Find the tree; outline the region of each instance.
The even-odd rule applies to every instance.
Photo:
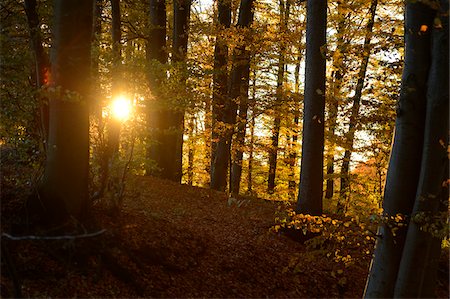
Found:
[[[448,17],[441,18],[440,23],[436,23],[436,11],[433,7],[434,2],[429,5],[419,2],[407,2],[405,17],[405,58],[401,92],[398,106],[394,141],[387,176],[383,204],[383,212],[388,218],[400,214],[407,218],[413,213],[424,212],[435,213],[439,206],[439,194],[442,188],[442,180],[448,161],[439,143],[448,141],[448,118],[442,110],[448,111]],[[365,298],[381,298],[397,296],[417,297],[430,295],[430,289],[426,276],[430,276],[433,272],[426,273],[426,267],[436,253],[432,248],[432,238],[418,231],[418,226],[413,220],[409,222],[409,228],[406,245],[405,240],[407,231],[405,227],[399,227],[394,235],[387,222],[379,226],[379,234],[365,292]],[[439,5],[443,11],[448,11],[448,0],[442,0]],[[419,271],[415,269],[417,262]]]
[[[275,115],[272,129],[271,144],[269,151],[269,162],[268,185],[268,193],[273,193],[275,188],[275,181],[277,164],[279,136],[280,135],[281,117],[280,113],[282,103],[283,105],[284,95],[283,84],[285,75],[286,55],[286,41],[282,34],[286,34],[289,19],[290,7],[290,0],[279,0],[280,12],[280,32],[281,36],[280,41],[280,45],[278,61],[277,84],[276,95],[276,99],[274,107]]]
[[[172,61],[174,65],[181,77],[179,82],[184,90],[185,93],[186,89],[187,70],[185,64],[188,41],[190,14],[191,0],[174,0],[173,29],[173,38]],[[173,133],[168,133],[167,144],[164,145],[166,151],[169,151],[173,158],[170,165],[167,166],[166,176],[170,179],[176,182],[181,182],[182,172],[182,154],[183,140],[184,118],[184,107],[172,107],[169,117],[170,124],[168,129]]]
[[[345,144],[346,148],[341,168],[340,189],[340,196],[337,205],[337,213],[345,213],[347,208],[349,195],[350,181],[349,172],[351,156],[353,148],[354,139],[357,127],[360,104],[370,56],[372,33],[375,19],[378,0],[372,0],[371,5],[369,10],[370,14],[369,20],[366,26],[366,35],[364,39],[363,50],[363,54],[358,76],[355,93],[352,99],[352,107],[349,126],[346,136]]]
[[[44,176],[39,192],[39,198],[43,204],[45,210],[45,214],[56,221],[70,215],[80,219],[84,216],[89,203],[88,184],[89,154],[89,86],[91,39],[92,25],[92,10],[93,4],[91,0],[67,0],[61,1],[55,0],[54,5],[53,40],[52,55],[51,84],[55,91],[49,102],[49,131],[48,148]]]
[[[223,117],[223,110],[227,93],[228,73],[227,63],[228,65],[228,47],[226,39],[222,36],[225,30],[231,26],[231,0],[220,0],[217,2],[217,6],[218,19],[217,19],[219,30],[216,38],[214,50],[214,62],[212,108],[212,120],[211,143],[211,171],[214,164],[217,144],[219,137],[220,129],[219,125]]]
[[[166,128],[165,127],[166,116],[163,108],[164,102],[162,86],[167,79],[163,67],[167,62],[166,39],[166,4],[165,0],[151,0],[149,12],[150,26],[146,51],[146,55],[149,66],[148,75],[149,84],[154,100],[151,104],[149,103],[147,109],[147,124],[149,132],[147,140],[147,157],[146,174],[160,175],[164,177],[165,166],[172,157],[168,156],[164,151],[163,132]]]
[[[247,40],[245,38],[244,41],[236,46],[233,52],[232,63],[232,70],[230,76],[230,80],[222,120],[225,126],[225,132],[220,136],[214,162],[212,169],[211,182],[211,188],[217,190],[224,191],[226,188],[228,166],[231,158],[231,145],[236,119],[238,100],[244,80],[248,80],[248,75],[244,78],[244,70],[249,62],[249,54],[245,49]],[[243,30],[251,26],[253,18],[253,0],[242,0],[240,5],[238,21],[236,27]],[[249,35],[245,36],[248,40]]]
[[[308,0],[307,5],[306,46],[306,62],[305,79],[302,150],[300,181],[298,198],[296,210],[299,213],[305,213],[317,215],[322,215],[323,166],[324,134],[325,85],[326,60],[325,62],[327,4],[327,0]]]

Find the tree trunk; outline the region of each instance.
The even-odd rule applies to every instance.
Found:
[[[62,1],[55,1],[54,6],[52,69],[51,84],[55,87],[61,87],[61,92],[56,94],[50,101],[49,141],[43,181],[40,189],[39,196],[49,219],[56,221],[61,220],[70,215],[81,220],[87,211],[88,201],[89,137],[89,88],[90,60],[92,25],[92,10],[93,4],[91,0],[66,0]]]
[[[431,51],[430,43],[431,39],[430,30],[421,31],[425,26],[432,29],[435,12],[426,5],[418,2],[407,2],[405,18],[405,60],[402,80],[402,84],[397,115],[394,140],[387,175],[383,204],[383,208],[385,216],[393,216],[397,214],[410,215],[414,205],[421,166],[423,143],[426,104],[427,79],[429,74]],[[388,298],[394,296],[394,289],[405,239],[406,230],[400,227],[394,236],[387,224],[382,224],[379,228],[379,236],[375,247],[375,251],[365,292],[365,298]]]
[[[336,135],[335,135],[339,106],[341,102],[341,92],[343,77],[345,70],[344,59],[348,44],[349,43],[344,41],[344,35],[346,27],[345,21],[350,15],[345,13],[342,2],[339,2],[337,9],[339,16],[337,35],[337,52],[339,53],[333,55],[333,67],[337,68],[332,74],[331,95],[328,104],[328,112],[329,116],[327,121],[328,125],[327,135],[328,147],[326,161],[326,172],[327,176],[326,185],[325,198],[330,199],[334,196],[334,180],[333,176],[335,171],[334,167],[335,161]]]
[[[187,130],[188,140],[187,144],[188,148],[188,157],[187,178],[187,184],[191,186],[193,185],[194,171],[194,167],[195,145],[194,137],[195,133],[195,115],[193,114],[188,117],[187,124]]]
[[[245,49],[246,44],[250,35],[246,35],[242,44],[236,46],[233,53],[233,64],[228,91],[228,94],[224,108],[223,121],[225,125],[225,132],[219,139],[214,163],[212,168],[211,187],[213,189],[221,191],[225,191],[226,187],[228,166],[230,158],[232,136],[234,132],[234,127],[236,120],[237,106],[243,80],[242,76],[245,68],[245,64],[248,60],[248,53]],[[253,19],[253,0],[242,0],[240,6],[237,28],[249,28]]]
[[[40,88],[48,83],[50,68],[49,60],[48,56],[45,52],[42,43],[42,39],[39,25],[40,25],[39,17],[37,11],[37,5],[36,0],[25,0],[25,10],[27,17],[28,25],[30,32],[30,37],[32,46],[32,50],[35,58],[36,87]],[[46,104],[47,99],[39,98],[40,113],[40,133],[42,140],[45,151],[46,149],[49,131],[49,107],[47,102]]]
[[[228,54],[228,46],[225,38],[221,36],[224,29],[230,28],[231,22],[231,1],[227,0],[218,0],[218,31],[215,44],[214,55],[213,87],[212,108],[211,154],[211,175],[216,153],[217,143],[221,134],[221,124],[223,117],[223,112],[225,104],[225,100],[227,95],[227,84],[228,76],[227,72]]]
[[[278,64],[276,98],[274,108],[274,121],[272,129],[271,144],[269,151],[269,162],[268,185],[268,193],[271,194],[274,192],[278,152],[278,146],[281,123],[281,107],[283,103],[284,92],[283,87],[285,68],[285,57],[286,47],[284,38],[287,31],[288,19],[289,21],[290,4],[290,0],[279,0],[280,12],[280,32],[281,36],[280,43],[280,48]]]
[[[446,216],[448,211],[448,166],[449,162],[447,148],[448,143],[449,121],[448,115],[449,107],[449,35],[448,18],[449,0],[440,0],[441,28],[429,27],[432,31],[432,56],[431,69],[428,78],[427,107],[426,112],[425,133],[420,176],[412,217],[410,222],[397,278],[394,295],[397,298],[430,298],[435,296],[434,292],[437,272],[437,266],[440,254],[441,244],[441,238],[428,231],[423,230],[424,225],[432,223],[440,212]],[[425,223],[418,220],[422,216],[428,217]]]
[[[235,141],[235,155],[234,159],[232,163],[231,176],[230,183],[231,181],[231,188],[230,188],[232,195],[239,195],[241,177],[242,175],[242,162],[243,154],[245,143],[246,127],[247,123],[248,101],[249,82],[250,66],[250,58],[248,53],[248,61],[244,63],[244,68],[242,76],[241,88],[241,92],[239,98],[239,120],[237,126],[237,131]]]
[[[167,62],[166,39],[166,4],[165,0],[150,0],[150,4],[149,17],[150,21],[149,38],[146,48],[146,56],[149,64],[148,79],[151,92],[154,98],[151,104],[147,104],[147,124],[149,132],[147,139],[147,147],[146,175],[150,174],[160,176],[163,169],[164,163],[163,132],[165,128],[166,114],[164,110],[164,95],[162,91],[162,86],[165,82],[167,78],[165,70],[163,70],[164,66]]]
[[[186,59],[188,40],[189,30],[190,14],[191,0],[175,0],[174,5],[173,35],[172,62],[179,71],[181,75],[180,85],[182,86],[184,93],[186,90],[186,84],[187,76]],[[172,107],[169,118],[170,124],[168,138],[168,143],[166,149],[170,154],[173,157],[168,166],[164,176],[173,181],[177,182],[181,182],[182,174],[182,157],[184,122],[184,107]]]
[[[249,128],[250,126],[250,138],[248,152],[249,152],[248,163],[247,186],[247,190],[248,194],[252,195],[253,193],[253,158],[254,154],[255,130],[255,116],[256,97],[255,99],[256,93],[256,74],[254,71],[253,75],[254,74],[252,85],[252,101],[250,102],[251,112],[251,118]]]
[[[341,168],[340,191],[340,196],[337,205],[337,213],[343,214],[347,211],[350,191],[350,179],[349,168],[351,159],[351,155],[353,150],[354,138],[356,132],[358,120],[361,99],[371,50],[370,43],[371,43],[373,28],[378,0],[372,0],[370,10],[370,18],[366,28],[366,34],[363,46],[363,56],[359,72],[358,77],[351,113],[349,127],[348,131],[346,135],[345,146],[346,149],[344,155],[343,162]]]
[[[326,65],[324,47],[326,47],[327,9],[327,0],[308,0],[307,5],[306,52],[306,60],[304,102],[301,169],[299,191],[296,212],[315,215],[322,215],[323,170],[324,130],[325,86]]]

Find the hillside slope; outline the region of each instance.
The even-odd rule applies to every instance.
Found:
[[[181,185],[149,177],[135,177],[130,179],[121,214],[116,217],[107,212],[101,203],[93,208],[97,229],[106,229],[105,233],[95,237],[72,240],[40,241],[33,240],[19,241],[3,240],[22,286],[23,297],[231,297],[235,298],[252,297],[293,297],[297,298],[328,297],[361,297],[363,290],[369,262],[367,258],[355,259],[353,263],[346,265],[327,259],[324,250],[307,250],[306,246],[287,237],[271,231],[280,204],[259,199],[246,199],[242,201],[229,201],[225,194],[206,189]],[[2,297],[13,296],[13,284],[11,273],[6,267],[2,267]]]

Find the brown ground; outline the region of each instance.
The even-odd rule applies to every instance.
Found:
[[[279,297],[303,298],[330,297],[361,298],[367,274],[369,259],[356,249],[352,253],[353,261],[346,266],[327,257],[326,247],[313,250],[283,235],[273,233],[270,229],[274,223],[279,204],[258,199],[248,199],[230,204],[225,194],[206,189],[175,184],[170,182],[147,177],[135,177],[130,180],[123,210],[119,216],[108,215],[102,205],[95,206],[94,213],[98,229],[105,228],[106,232],[99,236],[71,241],[14,241],[2,239],[2,247],[7,249],[24,297],[220,297],[235,298],[250,297],[254,298]],[[6,259],[2,258],[1,297],[10,297],[14,295],[12,275],[6,266]],[[2,224],[2,233],[11,228]]]

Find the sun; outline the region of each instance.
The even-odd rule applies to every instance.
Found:
[[[113,117],[121,121],[125,121],[130,117],[131,113],[131,101],[124,96],[122,95],[117,97],[116,97],[112,103],[111,109]]]

